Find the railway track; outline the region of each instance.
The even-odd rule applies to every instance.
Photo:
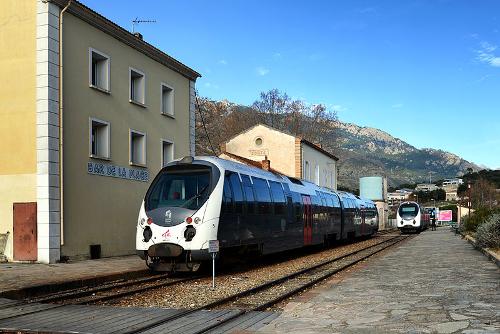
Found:
[[[316,265],[306,268],[244,291],[210,303],[197,308],[191,309],[143,328],[136,328],[126,332],[123,334],[133,334],[155,332],[161,332],[161,327],[169,322],[202,310],[212,310],[224,308],[236,309],[231,316],[225,318],[214,324],[208,325],[197,333],[218,333],[232,327],[231,322],[238,322],[239,318],[243,317],[253,311],[263,311],[287,298],[297,294],[333,275],[342,271],[412,236],[395,236],[381,242],[353,252],[337,257]]]
[[[121,298],[142,292],[158,288],[180,284],[195,280],[200,278],[200,276],[184,278],[171,278],[169,274],[160,274],[152,276],[122,281],[114,281],[99,285],[99,286],[79,288],[75,289],[62,291],[39,297],[29,298],[24,301],[28,303],[57,303],[63,305],[76,305],[93,304]],[[392,230],[385,230],[377,233],[377,236],[383,236],[395,232]]]
[[[95,303],[123,297],[148,290],[182,283],[199,278],[200,277],[178,278],[172,278],[167,274],[161,274],[148,277],[129,280],[121,282],[111,282],[94,287],[76,289],[59,292],[52,294],[24,300],[29,303],[57,303],[63,305],[79,305]]]
[[[173,324],[185,323],[191,318],[210,311],[224,312],[225,316],[213,321],[201,324],[194,333],[217,333],[229,331],[236,325],[255,315],[255,311],[261,311],[266,310],[288,298],[298,294],[329,277],[346,269],[412,236],[388,235],[377,243],[328,260],[301,270],[291,273],[230,296],[210,302],[202,306],[185,310],[177,310],[170,316],[162,316],[161,320],[150,322],[146,325],[140,324],[128,328],[121,334],[138,334],[161,333],[169,328]],[[119,298],[143,291],[169,285],[182,284],[198,278],[171,278],[163,274],[151,277],[119,282],[115,282],[102,286],[82,290],[68,291],[31,300],[34,304],[23,312],[23,314],[30,314],[42,312],[48,308],[39,308],[39,302],[57,302],[57,305],[51,305],[50,310],[63,308],[69,304],[94,304],[100,301]]]

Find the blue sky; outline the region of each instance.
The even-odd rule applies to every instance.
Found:
[[[202,74],[197,84],[200,95],[249,105],[257,99],[261,91],[277,88],[309,103],[322,103],[337,111],[340,120],[381,129],[419,148],[428,147],[450,151],[470,161],[493,168],[500,168],[500,1],[493,0],[363,1],[313,1],[229,0],[225,1],[181,0],[123,0],[119,1],[81,0],[88,6],[130,31],[133,18],[154,19],[156,23],[139,25],[136,29],[144,35],[144,39]]]

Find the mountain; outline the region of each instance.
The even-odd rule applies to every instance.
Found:
[[[336,140],[337,146],[335,154],[339,156],[339,185],[355,189],[359,187],[359,178],[365,176],[386,175],[388,179],[388,185],[395,186],[404,183],[428,182],[429,176],[434,180],[462,175],[469,167],[476,171],[482,168],[456,155],[445,151],[429,148],[419,149],[379,129],[368,127],[361,127],[351,123],[335,122]]]
[[[312,142],[321,143],[322,147],[340,158],[338,163],[339,173],[339,185],[352,189],[359,189],[359,178],[365,176],[388,176],[388,186],[396,187],[401,184],[411,184],[429,181],[429,176],[434,180],[454,177],[464,174],[469,167],[474,171],[482,170],[479,166],[467,161],[456,155],[445,151],[429,148],[419,149],[379,129],[368,127],[361,127],[357,125],[324,118],[323,114],[318,114],[313,117],[309,114],[286,113],[274,116],[274,123],[267,112],[259,112],[251,107],[235,104],[228,101],[214,101],[203,97],[199,101],[196,123],[196,154],[220,154],[219,144],[246,129],[258,123],[264,123],[277,128],[303,137]]]

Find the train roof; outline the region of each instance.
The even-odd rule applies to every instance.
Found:
[[[241,163],[212,156],[195,156],[193,160],[201,160],[209,162],[224,170],[228,170],[252,176],[266,179],[272,181],[287,183],[291,191],[303,193],[303,194],[316,195],[316,191],[326,192],[328,193],[337,194],[338,193],[334,190],[318,186],[312,182],[301,179],[286,176],[286,175],[271,172],[257,167],[246,165]]]
[[[342,199],[349,198],[365,205],[375,206],[375,204],[372,200],[360,197],[344,191],[337,191],[327,188],[319,186],[312,182],[306,180],[300,179],[269,171],[256,167],[225,159],[214,156],[195,156],[193,162],[197,160],[210,162],[222,170],[226,171],[227,170],[245,174],[253,177],[257,177],[272,181],[286,183],[291,191],[297,192],[310,195],[316,195],[316,192],[323,192],[337,195]],[[177,159],[171,163],[178,162],[183,159]]]

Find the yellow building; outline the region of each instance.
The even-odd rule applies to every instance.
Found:
[[[286,175],[307,180],[321,186],[336,190],[337,188],[337,164],[338,158],[325,150],[318,145],[312,143],[302,138],[294,136],[263,124],[258,124],[246,130],[230,139],[223,144],[221,148],[223,152],[221,157],[231,160],[235,160],[246,163],[245,159],[247,159],[260,162],[266,158],[270,161],[272,169]]]
[[[102,16],[76,1],[60,0],[1,0],[0,5],[0,69],[4,76],[0,98],[0,251],[10,260],[24,260],[52,263],[64,258],[82,258],[128,254],[134,252],[136,219],[141,202],[149,183],[163,164],[175,158],[194,154],[195,81],[200,75],[193,70]]]

